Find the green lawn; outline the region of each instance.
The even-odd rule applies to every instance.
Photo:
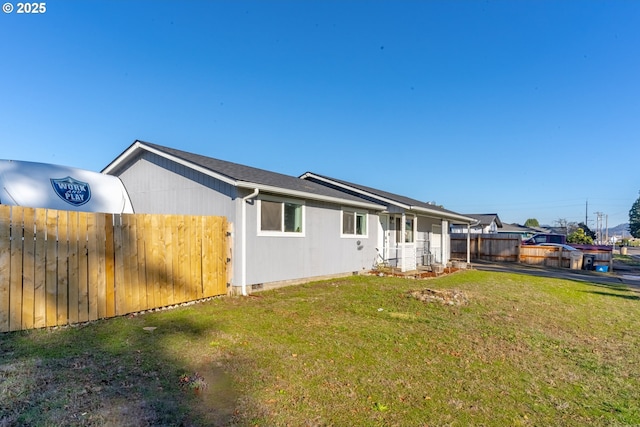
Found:
[[[227,297],[181,308],[97,322],[81,327],[0,334],[0,425],[109,425],[364,426],[483,425],[487,426],[544,425],[600,426],[640,424],[640,299],[626,288],[509,274],[469,271],[431,280],[415,280],[362,276],[314,283],[265,292],[249,297]],[[457,289],[466,293],[469,305],[453,306],[422,302],[408,295],[411,289]],[[197,394],[185,377],[197,372],[209,386]]]

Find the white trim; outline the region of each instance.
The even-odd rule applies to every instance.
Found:
[[[256,215],[257,219],[257,236],[264,237],[306,237],[306,206],[303,200],[285,198],[262,195],[257,200],[257,211]],[[302,228],[301,232],[271,231],[263,231],[261,228],[261,204],[263,200],[265,201],[281,203],[284,207],[285,203],[293,204],[301,206],[301,216]],[[284,227],[284,209],[282,209],[281,215],[281,227]]]
[[[243,181],[237,181],[235,185],[240,188],[257,188],[262,191],[287,196],[297,197],[312,200],[316,200],[357,207],[381,211],[385,209],[385,207],[381,205],[363,201],[362,202],[350,200],[329,196],[322,195],[295,190],[286,189],[278,187],[263,184],[259,184]]]

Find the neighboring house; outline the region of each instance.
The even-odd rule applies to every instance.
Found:
[[[252,289],[266,288],[284,282],[349,274],[371,269],[376,260],[379,241],[377,231],[378,215],[386,206],[310,181],[136,140],[132,145],[101,171],[119,177],[125,185],[137,213],[204,215],[225,216],[232,224],[233,275],[231,287],[245,295]]]
[[[469,231],[473,234],[489,234],[498,233],[503,226],[497,214],[463,214],[464,216],[472,218],[476,220],[476,224],[472,224]],[[467,229],[466,224],[452,224],[451,229],[451,233],[466,233]]]
[[[402,271],[414,270],[421,265],[428,265],[432,263],[448,263],[450,256],[450,243],[449,226],[450,222],[463,223],[469,225],[476,222],[473,218],[453,212],[431,204],[377,189],[313,173],[308,171],[300,177],[304,180],[315,183],[356,196],[366,201],[384,206],[384,210],[377,215],[377,221],[375,225],[377,229],[377,246],[379,253],[379,261],[400,267]],[[375,224],[371,223],[370,229],[373,230]]]
[[[547,233],[548,230],[538,227],[528,227],[518,224],[514,223],[512,224],[504,223],[502,227],[498,232],[500,234],[519,234],[523,240],[532,236],[538,233]]]

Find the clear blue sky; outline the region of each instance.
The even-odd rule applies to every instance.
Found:
[[[0,60],[0,158],[55,163],[99,171],[137,139],[296,176],[311,171],[436,203],[460,213],[498,213],[503,221],[523,223],[530,216],[550,225],[559,218],[584,222],[586,200],[591,227],[597,211],[605,213],[611,226],[628,221],[628,212],[640,189],[640,2],[636,1],[223,1],[55,1],[47,1],[44,15],[0,14],[1,55]]]

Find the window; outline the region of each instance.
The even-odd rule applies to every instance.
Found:
[[[412,218],[406,218],[405,223],[405,243],[413,243],[414,241],[414,219]]]
[[[259,220],[261,232],[290,233],[303,233],[303,205],[299,203],[264,200],[260,200],[260,218]]]
[[[367,236],[367,214],[363,212],[360,212],[343,210],[342,215],[342,236]]]

